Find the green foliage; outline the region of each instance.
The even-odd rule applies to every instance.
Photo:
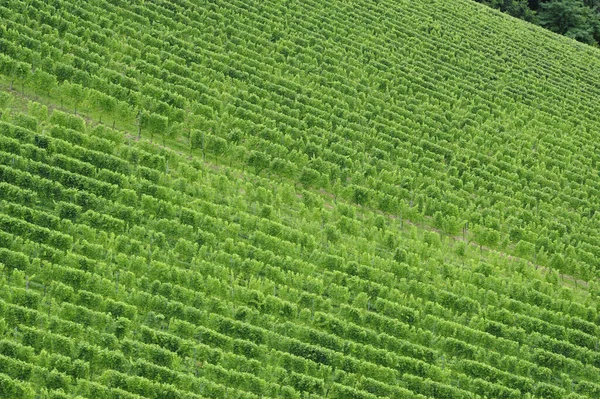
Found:
[[[11,82],[11,87],[13,79],[17,81],[21,84],[21,94],[24,94],[25,83],[30,79],[31,75],[31,70],[30,66],[26,63],[22,62],[16,62],[12,68],[11,67],[10,75],[12,79]]]
[[[303,191],[302,194],[303,202],[306,207],[310,209],[321,208],[323,205],[323,199],[317,195],[309,191]]]
[[[71,114],[63,112],[59,110],[55,109],[52,113],[50,117],[50,122],[54,124],[58,125],[84,133],[85,131],[85,121],[81,118]]]
[[[532,257],[534,253],[535,249],[535,248],[534,244],[522,240],[517,243],[517,244],[515,248],[515,254],[520,257],[528,259]]]
[[[269,166],[269,162],[270,160],[268,155],[263,152],[259,151],[254,151],[254,150],[249,153],[247,161],[248,165],[253,167],[256,173],[258,174]]]
[[[530,0],[475,0],[500,10],[520,19],[535,23],[555,32],[585,43],[597,45],[600,39],[600,19],[598,12],[600,5],[596,1],[574,0],[552,0],[548,1]]]
[[[498,231],[480,225],[476,225],[473,231],[473,240],[480,245],[480,249],[483,246],[494,247],[498,242],[500,237]]]
[[[439,234],[435,232],[431,231],[425,231],[424,234],[423,238],[424,242],[430,246],[435,248],[439,248],[441,246],[441,242]]]
[[[546,399],[559,399],[565,397],[565,390],[551,385],[543,382],[536,384],[535,393],[538,397]]]
[[[151,142],[155,134],[165,134],[168,126],[168,118],[164,116],[146,111],[142,111],[140,117],[139,123],[142,130],[146,130],[150,132]]]
[[[38,94],[44,93],[49,96],[51,92],[57,85],[56,77],[53,75],[40,69],[36,69],[31,75],[30,77],[33,86]]]
[[[59,217],[63,219],[67,219],[72,221],[76,221],[77,217],[81,212],[81,207],[78,206],[71,203],[60,202],[56,204]]]
[[[15,380],[6,375],[7,374],[0,373],[0,395],[2,398],[13,399],[30,399],[34,398],[34,391],[28,386],[17,380]]]
[[[318,186],[321,180],[321,174],[317,171],[313,169],[308,167],[304,167],[301,172],[299,180],[305,187]]]
[[[206,135],[206,150],[218,157],[222,155],[226,152],[227,148],[227,141],[220,137],[213,135]]]
[[[204,133],[198,130],[193,130],[190,135],[190,147],[192,150],[200,148],[203,148],[204,142]]]
[[[352,198],[354,202],[355,203],[359,205],[364,205],[363,206],[368,204],[370,199],[370,194],[366,189],[361,187],[357,186],[353,187],[353,194]]]
[[[179,238],[176,244],[174,249],[176,253],[180,255],[181,259],[186,262],[191,262],[198,250],[198,245],[187,240],[182,238]]]
[[[550,270],[546,273],[545,280],[551,284],[558,286],[558,285],[560,281],[559,277],[558,272],[559,269],[553,269],[555,270]]]
[[[42,122],[47,120],[49,115],[47,106],[38,102],[29,101],[28,104],[28,113],[32,116],[38,120]],[[1,109],[1,104],[0,106]],[[1,99],[0,102],[1,103]]]
[[[325,235],[328,241],[333,242],[331,243],[336,243],[340,240],[341,236],[341,235],[339,231],[336,227],[336,226],[328,224],[325,228]]]
[[[597,12],[588,7],[580,0],[552,0],[547,3],[542,3],[539,15],[539,21],[541,25],[555,32],[585,43],[591,44],[596,43],[597,38],[600,37],[600,19]]]
[[[454,248],[454,252],[461,258],[465,256],[467,251],[467,244],[463,241],[459,241],[455,244]]]
[[[102,116],[107,113],[109,114],[115,112],[117,103],[114,97],[105,94],[96,90],[90,89],[87,92],[87,101],[92,109],[95,109],[100,111],[99,121],[102,122]]]
[[[275,3],[221,2],[217,7],[186,3],[121,2],[117,8],[84,1],[66,6],[59,1],[1,8],[0,69],[6,80],[27,86],[24,96],[57,94],[69,107],[85,105],[85,120],[69,113],[29,102],[26,112],[5,111],[0,124],[0,366],[0,396],[81,397],[247,398],[504,397],[598,397],[598,282],[583,282],[563,273],[594,276],[600,251],[597,229],[597,106],[595,100],[598,61],[594,53],[565,40],[548,39],[536,31],[464,2],[355,2],[350,10],[339,2],[321,2],[317,8],[287,3],[284,14]],[[162,146],[97,123],[105,115],[120,119],[120,126],[162,136]],[[524,2],[507,2],[500,5],[513,13],[523,12]],[[492,250],[474,254],[463,238]]]
[[[493,267],[489,263],[483,262],[481,262],[475,267],[474,272],[483,274],[484,276],[489,277],[493,272]]]
[[[64,94],[66,96],[72,100],[74,108],[74,113],[77,114],[77,109],[82,103],[85,99],[86,95],[84,88],[80,83],[74,83],[67,81],[61,85],[61,90]]]
[[[407,258],[407,251],[401,248],[396,248],[396,249],[394,252],[393,259],[397,262],[405,262]]]
[[[37,119],[29,115],[18,113],[14,118],[14,122],[18,125],[32,131],[37,132],[38,128],[38,123]],[[35,137],[39,137],[41,136],[37,136]]]
[[[5,92],[1,91],[3,92],[0,92],[0,110],[2,110],[8,107],[12,104],[13,100],[13,98],[9,93]]]

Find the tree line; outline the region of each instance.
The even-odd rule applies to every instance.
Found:
[[[584,43],[596,46],[600,45],[600,0],[552,0],[548,1],[540,0],[476,0],[476,1],[500,10],[513,16],[544,27],[556,33],[567,36]]]

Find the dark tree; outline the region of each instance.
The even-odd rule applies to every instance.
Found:
[[[553,0],[549,2],[541,4],[539,15],[539,24],[552,31],[588,44],[595,44],[595,36],[598,37],[599,25],[598,15],[590,8],[584,5],[583,1],[579,0]]]

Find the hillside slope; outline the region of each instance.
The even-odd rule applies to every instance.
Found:
[[[278,182],[234,169],[186,158],[171,150],[129,136],[57,110],[48,117],[42,105],[30,101],[27,113],[5,111],[0,144],[0,242],[1,290],[0,391],[6,398],[49,397],[249,398],[268,397],[461,397],[563,397],[571,391],[593,398],[600,388],[596,291],[561,287],[558,274],[539,274],[526,262],[505,257],[393,218],[297,188],[289,182]]]
[[[151,132],[163,132],[236,161],[244,160],[259,172],[265,169],[390,213],[407,214],[412,219],[441,213],[438,223],[454,235],[466,224],[483,226],[480,236],[511,250],[521,240],[519,255],[549,264],[554,254],[558,270],[590,279],[600,253],[596,211],[599,199],[597,166],[598,96],[598,51],[465,1],[411,1],[342,3],[338,2],[210,2],[197,4],[183,1],[142,3],[93,1],[71,7],[59,1],[51,4],[16,2],[1,9],[6,28],[1,33],[2,70],[16,86],[29,83],[39,95],[50,92],[58,99],[97,108],[100,118],[135,121]],[[172,129],[163,129],[167,121],[156,115],[168,116]]]
[[[13,2],[0,8],[0,69],[5,85],[0,102],[0,397],[176,398],[371,398],[375,397],[438,398],[597,398],[600,393],[600,354],[598,350],[598,206],[597,137],[600,52],[466,1],[254,2]]]

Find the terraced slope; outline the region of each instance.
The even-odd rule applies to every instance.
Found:
[[[0,397],[171,398],[427,398],[597,398],[600,393],[597,283],[562,277],[565,272],[589,281],[597,269],[597,175],[596,164],[598,52],[465,1],[435,2],[210,2],[199,4],[188,2],[13,2],[1,8],[0,67],[9,95],[3,96],[0,142]]]

